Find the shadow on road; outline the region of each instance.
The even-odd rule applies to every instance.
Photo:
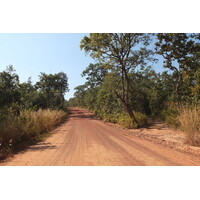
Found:
[[[52,149],[57,149],[57,146],[55,145],[51,145],[51,143],[39,143],[41,144],[37,144],[32,146],[28,148],[28,150],[33,151],[41,150]]]
[[[86,119],[95,120],[99,120],[99,118],[95,115],[91,113],[87,113],[79,110],[73,109],[74,110],[70,110],[70,114],[69,117],[72,118],[79,120],[80,119]]]

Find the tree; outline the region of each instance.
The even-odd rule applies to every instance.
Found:
[[[66,74],[62,72],[55,74],[49,74],[41,73],[40,78],[40,82],[39,80],[36,84],[36,87],[45,97],[47,103],[47,107],[51,107],[53,108],[58,107],[62,107],[63,104],[64,106],[64,96],[65,92],[69,91],[68,84],[68,79]]]
[[[83,71],[81,75],[85,77],[86,77],[86,81],[84,85],[85,89],[84,97],[83,102],[84,100],[84,105],[88,108],[94,110],[96,105],[95,103],[96,103],[97,98],[98,88],[102,83],[105,79],[105,78],[108,73],[108,71],[107,66],[104,65],[100,63],[95,63],[97,64],[89,64],[89,66]]]
[[[124,113],[124,111],[122,103],[120,99],[116,97],[115,90],[114,92],[113,87],[115,87],[115,83],[120,79],[120,77],[113,73],[109,73],[105,78],[104,80],[98,89],[98,90],[96,93],[96,101],[95,110],[100,116],[109,115],[113,116],[119,114]],[[116,90],[121,90],[118,88],[116,88]]]
[[[74,95],[77,100],[77,103],[79,107],[85,106],[84,98],[86,93],[86,85],[81,85],[77,86],[75,89],[74,87],[75,92]]]
[[[165,60],[164,63],[164,67],[168,68],[176,73],[177,78],[176,81],[176,89],[175,87],[176,95],[176,101],[180,102],[180,88],[182,81],[183,76],[183,72],[189,72],[191,68],[191,70],[195,70],[197,66],[195,61],[194,58],[194,54],[200,50],[199,45],[195,45],[195,40],[192,39],[192,35],[184,33],[159,33],[158,35],[157,33],[156,51],[159,55],[162,55]]]
[[[20,96],[20,104],[23,105],[24,108],[32,108],[36,105],[34,105],[34,100],[37,95],[37,91],[33,84],[32,83],[30,76],[27,81],[28,82],[24,82],[19,84]]]
[[[109,70],[113,73],[119,74],[121,79],[113,88],[113,90],[118,98],[120,99],[127,111],[131,118],[133,123],[137,122],[130,105],[130,83],[129,72],[137,67],[145,65],[147,60],[151,60],[152,51],[146,49],[145,46],[149,45],[150,39],[150,34],[142,34],[138,33],[134,34],[126,33],[110,33],[106,34],[102,33],[92,33],[89,37],[85,36],[81,41],[80,47],[87,53],[90,53],[91,58],[97,59],[101,63],[105,64],[109,66]],[[121,85],[121,92],[117,92],[116,88],[119,88]]]
[[[11,104],[17,102],[19,102],[20,97],[19,86],[19,76],[16,74],[14,69],[12,65],[9,65],[6,70],[0,73],[0,106],[10,105]]]
[[[98,86],[103,82],[105,78],[108,73],[108,69],[105,67],[108,67],[102,64],[98,63],[96,64],[89,64],[89,66],[83,71],[81,75],[84,76],[86,76],[86,81],[87,79],[86,86],[87,84],[90,88],[94,88]]]

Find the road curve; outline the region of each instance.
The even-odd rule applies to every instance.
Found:
[[[133,136],[124,132],[124,131],[108,125],[102,121],[97,119],[95,116],[86,110],[79,108],[70,108],[71,113],[67,122],[55,130],[54,133],[43,142],[30,146],[28,149],[13,156],[0,163],[0,165],[7,166],[83,166],[146,166],[144,165],[153,166],[165,166],[200,165],[200,158],[174,150],[174,149],[142,139]]]

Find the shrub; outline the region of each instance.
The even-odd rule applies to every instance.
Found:
[[[131,119],[130,116],[126,115],[120,115],[117,122],[122,126],[122,127],[131,129],[132,128],[137,128],[137,124],[133,124]]]
[[[138,126],[140,127],[144,127],[148,126],[151,122],[150,118],[149,120],[147,116],[147,115],[140,112],[134,112],[136,118],[138,122]]]
[[[134,112],[136,118],[138,122],[133,124],[131,119],[129,115],[126,113],[113,113],[107,114],[109,113],[103,113],[97,112],[97,115],[103,119],[108,122],[115,123],[117,123],[121,125],[122,127],[132,129],[130,128],[144,127],[148,125],[149,125],[150,121],[145,114],[138,112]]]
[[[181,108],[180,109],[178,119],[180,123],[180,127],[186,134],[186,142],[191,145],[198,146],[200,146],[200,105],[195,105],[197,106],[185,106]]]
[[[121,114],[118,116],[117,123],[119,123],[122,127],[132,129],[130,128],[146,127],[150,122],[150,121],[145,114],[138,112],[134,112],[134,114],[138,122],[139,123],[135,123],[133,124],[132,120],[128,114]]]
[[[118,114],[112,114],[104,113],[96,112],[96,113],[100,118],[105,120],[105,121],[113,123],[117,123],[118,118]]]
[[[168,125],[174,128],[178,128],[180,124],[179,125],[178,114],[179,113],[177,108],[175,107],[168,107],[168,108],[163,110],[161,113],[161,114],[160,118],[165,121]]]

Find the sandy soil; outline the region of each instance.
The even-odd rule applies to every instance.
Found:
[[[89,166],[158,166],[163,166],[200,165],[200,156],[180,148],[175,148],[176,144],[184,145],[183,142],[183,136],[181,133],[170,138],[168,134],[173,135],[172,130],[168,129],[163,131],[164,127],[159,128],[158,126],[147,129],[128,131],[112,125],[105,123],[86,110],[78,108],[70,108],[71,113],[68,121],[54,131],[54,133],[43,142],[31,146],[26,150],[15,155],[1,162],[0,165],[7,166]],[[173,142],[168,139],[172,138]],[[198,152],[199,148],[195,150]],[[163,142],[164,141],[168,141],[167,143]]]

